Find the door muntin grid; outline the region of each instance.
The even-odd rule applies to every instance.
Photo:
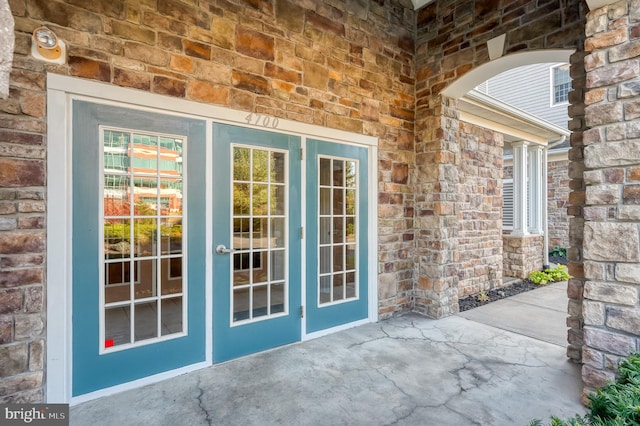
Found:
[[[101,233],[100,332],[100,353],[106,353],[180,337],[186,335],[187,326],[186,285],[186,213],[184,207],[186,198],[185,167],[186,137],[100,126],[102,177],[101,182],[102,224]]]
[[[289,204],[287,187],[288,183],[288,153],[285,151],[232,144],[231,149],[232,179],[231,204],[232,238],[233,250],[231,258],[231,326],[260,321],[288,314],[288,219],[286,214]]]
[[[357,264],[358,266],[359,248],[357,232],[358,226],[358,161],[329,156],[318,156],[318,301],[318,307],[324,307],[359,299]]]

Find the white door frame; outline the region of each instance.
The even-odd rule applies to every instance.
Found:
[[[71,287],[72,185],[71,103],[73,99],[86,99],[93,102],[111,104],[134,109],[151,110],[165,114],[193,117],[207,121],[207,170],[211,172],[212,160],[211,156],[212,122],[219,122],[298,135],[305,139],[309,137],[340,143],[356,144],[369,147],[369,183],[368,204],[370,244],[368,248],[369,300],[369,314],[366,320],[307,335],[304,320],[302,324],[302,341],[359,324],[378,321],[377,274],[378,245],[377,218],[377,202],[378,138],[282,119],[274,127],[275,117],[253,114],[250,120],[248,112],[184,100],[87,80],[48,73],[47,78],[47,264],[46,272],[47,280],[46,400],[50,403],[78,403],[162,380],[190,371],[211,365],[213,339],[211,326],[212,316],[212,204],[209,199],[207,203],[205,234],[207,239],[206,260],[206,361],[77,397],[71,397],[72,359],[72,300]],[[212,174],[207,172],[206,181],[207,194],[211,194]],[[304,282],[301,304],[305,305]],[[268,123],[264,127],[256,124]]]

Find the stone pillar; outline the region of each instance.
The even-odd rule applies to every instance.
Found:
[[[582,357],[583,364],[582,375],[586,393],[614,378],[620,359],[640,348],[640,204],[640,72],[638,43],[640,38],[640,2],[636,0],[623,1],[591,11],[587,16],[585,49],[588,54],[583,62],[586,70],[585,117],[586,129],[581,137],[584,148],[584,220],[583,233],[584,285],[582,311],[584,323]],[[574,174],[580,165],[574,164]]]
[[[513,211],[513,230],[510,235],[517,236],[521,236],[528,235],[527,216],[527,184],[528,142],[522,141],[512,144],[513,150],[513,198],[514,202]]]
[[[544,175],[542,173],[542,156],[543,146],[536,144],[532,144],[528,149],[528,175],[530,194],[529,199],[530,207],[527,212],[532,216],[529,218],[530,228],[530,232],[534,234],[542,234],[542,217],[541,206],[546,203],[546,196],[543,195],[542,186],[542,180]]]
[[[416,143],[416,183],[415,187],[416,199],[415,203],[416,215],[415,223],[416,231],[416,260],[418,281],[415,293],[415,310],[433,318],[439,318],[457,313],[458,290],[457,261],[458,263],[457,230],[458,223],[456,207],[457,191],[459,180],[460,149],[458,140],[459,122],[456,102],[448,98],[436,97],[433,102],[434,107],[425,112],[426,117],[422,120]]]

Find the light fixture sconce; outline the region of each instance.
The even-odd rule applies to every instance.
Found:
[[[66,57],[66,50],[64,42],[57,37],[53,31],[46,27],[42,26],[37,28],[33,31],[31,52],[33,57],[40,60],[52,63],[62,64],[65,63]]]

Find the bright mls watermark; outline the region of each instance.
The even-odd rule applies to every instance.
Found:
[[[8,404],[6,405],[0,405],[0,425],[23,425],[27,424],[41,426],[69,426],[69,404]]]

